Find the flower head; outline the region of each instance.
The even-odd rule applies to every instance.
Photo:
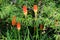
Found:
[[[27,15],[27,8],[24,4],[23,9],[24,15]]]
[[[21,29],[21,25],[18,21],[17,25],[17,29],[20,30]]]
[[[39,10],[38,9],[37,5],[35,5],[34,4],[33,9],[35,13]]]
[[[16,25],[16,16],[13,16],[12,23],[13,26]]]
[[[44,26],[45,25],[40,24],[40,30],[43,30]]]

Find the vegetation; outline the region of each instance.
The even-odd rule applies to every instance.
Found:
[[[0,40],[60,40],[60,0],[0,0]]]

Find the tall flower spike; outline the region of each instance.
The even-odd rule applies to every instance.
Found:
[[[13,16],[12,23],[13,26],[16,25],[16,16]]]
[[[35,20],[37,20],[37,13],[38,9],[37,5],[35,5],[33,6],[33,10],[35,13]]]
[[[37,13],[38,9],[37,5],[34,5],[33,8],[34,12]]]
[[[27,8],[24,4],[23,9],[24,15],[27,16]]]
[[[21,25],[18,21],[17,25],[17,29],[20,30],[21,29]]]

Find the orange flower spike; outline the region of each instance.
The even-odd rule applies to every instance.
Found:
[[[44,27],[41,23],[40,28],[40,30],[43,30]]]
[[[21,25],[18,21],[17,25],[17,29],[20,30],[21,29]]]
[[[38,9],[37,5],[34,5],[33,8],[34,12],[37,13]]]
[[[14,16],[12,20],[12,24],[13,26],[16,25],[16,16]]]
[[[24,4],[23,9],[24,15],[27,15],[27,8]]]

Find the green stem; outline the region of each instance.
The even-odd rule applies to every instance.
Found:
[[[29,37],[29,28],[27,26],[28,36],[27,34],[28,39],[26,40],[30,40]]]
[[[36,40],[37,40],[38,36],[38,28],[37,26],[36,35]],[[35,23],[37,19],[37,12],[35,12]]]
[[[27,15],[25,15],[25,18],[27,18]]]
[[[18,30],[18,40],[20,40],[20,32]]]
[[[24,40],[26,40],[26,33],[25,34]],[[27,31],[26,31],[27,32]]]
[[[35,20],[37,20],[37,13],[35,13]]]
[[[37,26],[36,36],[36,40],[38,39],[38,28]]]

